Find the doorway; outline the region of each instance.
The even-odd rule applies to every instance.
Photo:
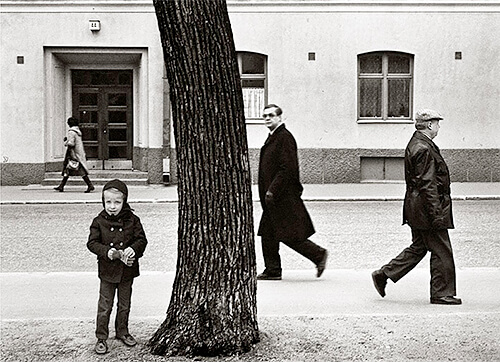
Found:
[[[133,70],[72,70],[72,114],[79,118],[83,141],[88,162],[90,168],[106,170],[113,169],[132,169],[133,137]]]

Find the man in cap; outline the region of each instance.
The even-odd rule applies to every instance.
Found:
[[[405,171],[406,191],[403,212],[403,224],[407,224],[411,227],[412,235],[412,244],[380,269],[372,273],[373,282],[378,293],[384,298],[387,279],[391,279],[395,283],[416,266],[426,255],[427,251],[431,252],[430,266],[431,270],[430,292],[432,304],[441,304],[454,305],[461,304],[461,299],[455,297],[456,293],[456,281],[454,260],[448,230],[454,228],[450,192],[450,178],[448,168],[437,147],[432,140],[436,137],[440,128],[439,122],[444,118],[434,110],[425,109],[417,112],[415,118],[415,131],[405,150]]]

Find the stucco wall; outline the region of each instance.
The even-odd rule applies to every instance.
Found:
[[[291,1],[227,0],[237,51],[257,52],[268,55],[268,101],[283,106],[285,121],[299,144],[303,181],[308,182],[359,182],[359,155],[367,150],[387,150],[387,154],[402,152],[414,129],[412,123],[357,123],[357,54],[373,51],[399,51],[414,54],[414,108],[435,108],[445,115],[441,131],[435,142],[445,151],[455,181],[498,180],[498,151],[500,147],[500,82],[500,2],[491,0],[442,2],[437,0],[422,2],[383,1],[379,2]],[[0,70],[1,74],[0,97],[2,184],[36,182],[51,165],[60,161],[64,151],[60,142],[65,130],[65,117],[71,115],[71,101],[47,89],[47,60],[43,52],[50,48],[97,49],[144,49],[134,82],[135,94],[144,97],[134,105],[134,149],[146,150],[169,149],[173,144],[163,122],[170,117],[166,114],[163,58],[154,10],[150,0],[132,0],[118,4],[114,2],[73,0],[69,1],[2,1]],[[248,125],[248,141],[252,154],[252,169],[255,176],[255,159],[267,135],[264,125]],[[159,179],[162,155],[140,151],[136,162],[142,169],[151,167],[152,178]],[[92,18],[101,21],[100,32],[91,32],[88,27]],[[46,115],[49,107],[58,108],[52,113],[65,116],[53,120]],[[316,61],[308,61],[310,51],[316,54]],[[17,64],[17,56],[24,56],[24,64]],[[68,80],[60,76],[59,83],[69,85]],[[455,52],[462,52],[462,60],[455,59]],[[170,164],[175,169],[174,152]],[[92,68],[91,58],[85,61]]]

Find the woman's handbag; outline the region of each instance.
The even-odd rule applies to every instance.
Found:
[[[70,170],[76,170],[78,169],[80,164],[79,161],[71,159],[68,160],[67,168]]]

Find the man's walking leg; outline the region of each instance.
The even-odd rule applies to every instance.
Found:
[[[415,267],[425,256],[428,251],[424,241],[423,230],[416,230],[412,229],[412,244],[406,248],[396,257],[380,269],[385,275],[395,283],[399,280]]]
[[[451,243],[449,237],[448,230],[440,230],[434,231],[430,230],[426,236],[426,243],[431,253],[430,267],[431,271],[431,282],[430,289],[431,299],[456,295],[456,278],[455,267]]]
[[[282,273],[281,265],[281,261],[279,253],[279,241],[272,238],[266,237],[262,237],[261,241],[265,268],[264,272],[258,275],[256,279],[265,280],[280,280]]]
[[[297,252],[311,261],[316,265],[318,270],[317,277],[320,277],[324,270],[326,265],[326,261],[328,254],[326,249],[316,244],[308,239],[302,241],[283,241],[283,243],[292,249]]]

